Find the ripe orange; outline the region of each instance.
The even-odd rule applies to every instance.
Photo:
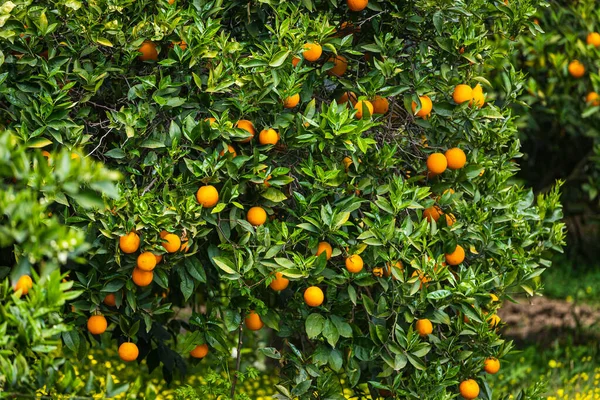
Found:
[[[137,261],[137,268],[144,271],[151,271],[155,268],[156,264],[156,257],[153,253],[149,252],[143,252],[138,256]]]
[[[389,110],[389,103],[387,99],[383,97],[379,96],[375,96],[371,102],[373,106],[373,113],[376,114],[386,114]]]
[[[30,289],[32,288],[33,284],[31,277],[27,275],[22,275],[17,281],[14,287],[15,292],[16,291],[21,290],[22,295],[27,295]]]
[[[574,60],[568,64],[568,71],[571,76],[575,78],[581,78],[585,73],[585,67],[582,63],[577,60]]]
[[[500,361],[496,358],[492,357],[488,357],[484,362],[484,370],[489,374],[496,374],[500,369]]]
[[[179,46],[181,50],[185,51],[187,48],[187,43],[183,40],[179,41],[172,41],[172,48],[174,45],[178,45]]]
[[[421,283],[420,286],[421,289],[423,285],[423,284],[427,285],[427,283],[431,281],[431,278],[424,273],[423,271],[419,270],[415,270],[411,276],[411,278],[417,276],[418,276],[419,279]]]
[[[186,239],[185,238],[182,242],[182,243],[179,250],[180,251],[187,253],[189,249],[189,241]]]
[[[389,262],[387,262],[385,267],[384,272],[385,277],[389,277],[391,275],[394,280],[398,279],[396,277],[392,275],[391,263]],[[401,261],[397,261],[393,266],[395,268],[401,271],[403,271],[403,265]]]
[[[306,304],[311,307],[318,307],[323,303],[324,299],[324,293],[319,287],[315,286],[311,286],[306,289],[303,296]]]
[[[246,130],[251,136],[243,140],[241,140],[242,143],[246,143],[251,141],[254,136],[256,132],[254,127],[251,121],[247,120],[239,120],[236,124],[235,126],[240,129]]]
[[[349,91],[345,91],[337,100],[337,104],[344,104],[350,101],[353,106],[358,102],[357,97],[355,93]]]
[[[446,223],[448,227],[451,227],[456,221],[456,217],[451,213],[447,214],[445,214]]]
[[[349,9],[352,11],[360,11],[364,10],[367,6],[368,4],[368,0],[347,0],[347,4]]]
[[[105,332],[107,328],[107,322],[106,318],[102,315],[93,315],[88,319],[87,324],[87,328],[89,332],[95,335],[101,334]]]
[[[272,290],[277,291],[281,291],[287,288],[289,284],[289,279],[285,278],[281,272],[276,272],[276,278],[269,285]]]
[[[138,56],[138,59],[142,61],[150,61],[148,60],[156,61],[158,58],[158,53],[156,49],[156,44],[153,42],[148,40],[143,42],[141,46],[138,50],[138,51],[142,54]]]
[[[319,44],[313,43],[308,43],[303,46],[304,51],[303,52],[303,57],[308,61],[312,62],[316,61],[321,57],[322,53],[322,48]]]
[[[419,319],[416,323],[416,330],[419,334],[421,336],[426,336],[432,333],[433,331],[433,326],[430,320],[426,319]]]
[[[475,104],[478,108],[482,108],[485,104],[485,95],[483,92],[482,86],[478,83],[472,90],[472,99],[470,103],[470,105]]]
[[[340,77],[344,75],[347,70],[348,65],[348,61],[347,60],[344,56],[338,55],[337,56],[333,56],[328,59],[328,62],[333,62],[334,66],[326,72],[330,75],[332,75]]]
[[[173,4],[175,3],[175,0],[168,0],[168,4],[172,5]]]
[[[212,126],[216,121],[217,120],[213,117],[209,117],[203,120],[206,122],[209,122],[209,125]]]
[[[345,260],[346,269],[351,273],[357,273],[361,271],[363,269],[364,263],[362,259],[359,255],[352,255]]]
[[[417,107],[417,104],[414,100],[412,103],[412,112],[417,114],[415,115],[417,116],[426,119],[428,118],[432,110],[432,103],[431,99],[427,96],[419,96],[419,99],[421,104],[421,108],[417,113],[416,111]]]
[[[371,102],[364,100],[360,100],[362,101],[359,101],[355,104],[354,109],[357,110],[355,114],[355,118],[358,119],[362,119],[364,115],[364,108],[368,109],[369,115],[370,116],[373,114],[374,108]]]
[[[136,252],[138,250],[140,243],[140,239],[137,233],[132,231],[126,235],[119,237],[119,244],[120,248],[124,253],[129,254]]]
[[[342,162],[344,166],[346,171],[348,171],[349,167],[351,166],[353,162],[351,158],[347,156],[342,160]]]
[[[300,95],[297,93],[293,95],[288,97],[283,100],[284,108],[289,108],[287,109],[293,108],[297,106],[300,100]]]
[[[265,210],[261,207],[253,207],[248,210],[246,218],[249,223],[254,226],[258,226],[262,225],[266,222],[267,218],[267,214]]]
[[[588,45],[592,45],[597,48],[600,47],[600,33],[594,32],[590,33],[589,33],[587,37],[587,43]]]
[[[427,165],[428,171],[434,174],[439,174],[443,173],[446,169],[448,165],[447,160],[444,154],[438,153],[433,153],[427,157]]]
[[[228,153],[232,153],[234,158],[238,155],[237,154],[234,147],[228,144],[227,147],[227,151]],[[219,154],[219,156],[223,157],[225,153],[225,149],[223,149]]]
[[[465,258],[465,252],[462,246],[458,245],[457,245],[455,249],[452,253],[447,253],[445,256],[446,261],[448,265],[456,266],[463,262]]]
[[[461,104],[467,101],[471,101],[473,98],[473,91],[471,87],[465,84],[460,84],[455,87],[453,94],[453,99],[457,104]]]
[[[208,354],[209,350],[208,346],[207,344],[203,344],[201,345],[197,345],[190,353],[191,357],[196,358],[203,358]]]
[[[245,324],[248,329],[254,331],[260,330],[264,325],[259,315],[254,312],[256,311],[252,310],[246,315],[245,320]]]
[[[595,92],[590,92],[586,97],[586,102],[591,104],[593,106],[600,106],[600,96]]]
[[[139,350],[136,344],[128,342],[123,342],[119,347],[118,352],[119,356],[122,360],[126,362],[135,361],[139,354]]]
[[[466,163],[466,156],[463,150],[459,148],[451,148],[445,152],[445,157],[447,161],[447,167],[453,170],[461,169]]]
[[[157,265],[162,261],[163,257],[163,255],[161,254],[155,254],[156,262]]]
[[[166,250],[168,253],[172,253],[176,252],[180,249],[181,245],[181,241],[179,237],[177,235],[169,233],[169,234],[165,235],[163,239],[166,241],[162,243],[162,245]]]
[[[467,400],[473,400],[477,398],[480,390],[477,382],[472,379],[468,379],[460,383],[459,388],[460,393],[463,398]]]
[[[138,269],[140,268],[135,268],[133,271],[132,275],[132,279],[134,283],[138,286],[143,287],[150,285],[153,279],[153,272],[151,271],[145,271]]]
[[[217,190],[214,186],[210,185],[206,185],[199,188],[196,194],[196,198],[199,204],[205,208],[209,208],[214,207],[218,203],[219,199],[219,194]]]
[[[109,295],[106,295],[103,301],[104,304],[108,306],[112,307],[116,306],[116,298],[115,294],[111,293],[107,294]]]
[[[293,67],[296,67],[301,60],[301,59],[295,56],[292,59],[292,63]]]
[[[323,241],[319,243],[317,249],[316,254],[317,258],[321,253],[325,252],[327,261],[331,258],[332,254],[332,246],[328,243]]]
[[[423,217],[427,219],[430,223],[433,220],[438,221],[440,217],[443,213],[440,207],[438,206],[432,206],[425,209],[424,209],[423,213]]]
[[[279,137],[278,133],[274,130],[274,129],[270,128],[268,129],[262,130],[259,135],[259,143],[262,145],[274,145],[278,143]]]

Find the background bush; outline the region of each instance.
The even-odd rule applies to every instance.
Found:
[[[522,86],[522,75],[507,72],[502,97],[481,107],[455,104],[451,96],[457,84],[482,85],[485,92],[493,90],[484,73],[504,52],[490,35],[517,38],[524,29],[535,32],[532,16],[539,2],[439,1],[405,2],[371,1],[365,11],[351,13],[345,3],[306,0],[301,3],[216,1],[70,1],[3,4],[1,112],[10,135],[24,147],[62,149],[62,159],[50,154],[48,169],[56,173],[71,163],[65,154],[82,148],[79,159],[97,158],[122,176],[116,194],[108,181],[73,196],[81,185],[77,177],[53,196],[59,221],[89,243],[84,251],[49,255],[12,268],[12,280],[29,271],[41,271],[48,258],[68,274],[79,295],[61,315],[72,330],[61,336],[67,358],[82,360],[99,339],[86,332],[86,321],[94,312],[106,316],[113,345],[134,341],[151,372],[160,366],[165,380],[186,372],[191,349],[206,343],[216,372],[225,376],[211,395],[235,393],[236,381],[247,365],[230,357],[231,350],[256,349],[244,356],[244,363],[266,356],[278,371],[277,398],[342,398],[348,390],[357,396],[391,395],[412,398],[453,398],[462,380],[477,379],[484,398],[491,398],[482,369],[486,357],[504,357],[512,348],[488,321],[500,305],[490,294],[504,300],[521,293],[532,295],[553,251],[560,251],[564,237],[558,186],[539,196],[515,182],[520,146],[511,107]],[[426,173],[427,156],[458,146],[466,152],[467,166],[435,176]],[[136,287],[131,277],[141,251],[162,255],[149,287]],[[345,91],[353,91],[360,101],[387,98],[389,109],[380,116],[336,102]],[[211,183],[220,193],[215,207],[201,207],[195,197],[197,189]],[[142,238],[139,252],[127,254],[119,249],[119,238],[134,231]],[[308,307],[302,296],[308,286],[319,286],[326,298],[321,307]],[[268,328],[256,334],[244,328],[244,319],[253,309]],[[249,208],[264,207],[268,216],[266,224],[255,227],[246,220]],[[304,43],[320,43],[324,54],[313,63],[301,56]],[[162,234],[173,233],[185,244],[166,254]],[[353,274],[344,267],[349,255],[361,255],[365,268]],[[257,143],[260,130],[270,128],[278,132],[276,145]],[[268,288],[277,271],[291,282],[280,294]],[[455,266],[444,264],[459,244],[466,250],[466,260]],[[422,95],[430,96],[434,109],[426,120],[413,115],[423,107]],[[423,337],[414,331],[417,319],[430,319],[435,329]],[[239,119],[251,120],[258,132],[250,141],[248,132],[235,127]],[[334,257],[315,256],[320,240],[332,244]],[[156,61],[138,59],[140,46],[152,49],[156,44]],[[46,203],[47,189],[27,182],[39,203]],[[284,109],[285,99],[299,93],[300,106]],[[433,207],[445,214],[437,222],[423,217]],[[62,386],[46,386],[47,395],[69,392]],[[115,294],[115,308],[102,302],[107,294]],[[348,69],[331,75],[334,60]],[[36,231],[29,229],[20,240],[30,243]],[[381,269],[402,262],[386,277]],[[84,393],[87,388],[75,385],[67,390]]]

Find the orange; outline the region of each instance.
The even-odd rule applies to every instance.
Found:
[[[156,61],[158,58],[158,53],[156,49],[156,44],[153,42],[148,40],[143,42],[141,46],[138,50],[138,52],[142,53],[138,57],[138,59],[142,61],[150,61],[148,60]]]
[[[292,59],[292,63],[293,67],[296,67],[301,60],[301,59],[295,56]]]
[[[419,270],[415,270],[411,276],[411,278],[417,276],[421,282],[420,287],[424,286],[422,285],[425,284],[426,284],[431,281],[431,278],[430,278],[423,272]]]
[[[157,265],[162,261],[163,257],[163,255],[161,254],[155,254],[156,262]]]
[[[165,230],[164,230],[160,232],[160,237],[163,239],[170,233]]]
[[[275,276],[276,276],[275,280],[272,281],[269,286],[272,290],[277,291],[281,291],[287,288],[289,284],[289,279],[285,278],[281,272],[276,272]]]
[[[263,208],[259,207],[253,207],[248,210],[246,218],[249,223],[254,226],[258,226],[262,225],[266,222],[267,218],[267,214],[265,210]]]
[[[347,4],[349,9],[352,11],[360,11],[364,10],[367,6],[368,4],[368,0],[347,0]]]
[[[115,294],[111,293],[107,294],[109,295],[106,295],[103,301],[104,304],[108,306],[112,307],[116,306],[116,298]]]
[[[187,43],[183,40],[179,41],[172,41],[172,45],[177,45],[179,46],[181,50],[185,51],[187,48]]]
[[[264,325],[259,315],[254,312],[256,311],[252,310],[246,315],[245,320],[245,324],[248,329],[254,331],[260,330]]]
[[[274,130],[274,129],[270,128],[268,129],[262,130],[259,135],[259,143],[262,145],[274,145],[278,143],[279,137],[278,133]]]
[[[48,159],[52,158],[51,157],[51,155],[48,151],[44,150],[43,152],[42,150],[42,155]]]
[[[209,117],[204,120],[205,122],[209,122],[209,125],[212,126],[216,121],[217,120],[213,117]]]
[[[132,231],[126,235],[119,237],[119,243],[120,249],[125,253],[130,254],[135,252],[138,250],[140,243],[140,239],[137,233]]]
[[[432,103],[431,99],[427,96],[419,96],[419,99],[421,104],[421,108],[417,113],[416,111],[416,116],[420,117],[425,119],[428,118],[432,110]],[[417,103],[413,101],[412,104],[412,111],[414,114],[417,108]]]
[[[426,336],[432,333],[433,331],[433,326],[430,320],[426,319],[419,319],[416,323],[416,330],[419,334],[421,336]]]
[[[371,102],[364,100],[360,100],[362,101],[359,101],[355,104],[354,109],[358,111],[355,114],[355,118],[357,119],[361,119],[363,118],[364,108],[368,109],[369,115],[369,116],[373,114],[374,108]]]
[[[251,121],[247,120],[239,120],[236,124],[235,126],[240,129],[246,130],[251,136],[243,140],[241,140],[242,143],[246,143],[251,141],[254,136],[256,132],[254,127]]]
[[[228,144],[227,147],[227,151],[228,153],[232,153],[234,158],[238,155],[237,154],[234,147]],[[218,155],[222,157],[225,153],[225,149],[223,149]]]
[[[391,274],[394,280],[398,279],[396,277],[392,275],[391,264],[389,261],[386,265],[384,272],[385,277],[389,277]],[[401,261],[397,261],[393,266],[395,268],[401,271],[403,271],[403,265]]]
[[[119,347],[118,352],[119,356],[122,360],[126,362],[135,361],[139,355],[139,351],[137,345],[133,343],[127,342],[123,342]]]
[[[485,95],[483,92],[482,86],[478,83],[472,90],[472,99],[470,103],[470,105],[475,104],[478,108],[482,108],[485,104]]]
[[[151,271],[145,271],[138,269],[140,268],[135,268],[132,273],[132,279],[134,283],[138,286],[143,287],[150,285],[153,279],[153,272]]]
[[[16,285],[15,283],[14,290],[16,291],[21,290],[22,295],[27,295],[30,289],[32,288],[33,284],[31,277],[27,275],[23,275],[18,279]]]
[[[172,5],[173,4],[175,3],[175,0],[168,0],[168,4]]]
[[[467,101],[471,101],[473,98],[473,91],[471,87],[465,84],[460,84],[455,87],[453,94],[453,99],[457,104],[461,104]]]
[[[303,46],[304,51],[303,52],[303,57],[308,61],[312,62],[316,61],[321,57],[322,53],[322,48],[319,44],[313,43],[308,43]]]
[[[348,65],[348,61],[347,60],[344,56],[338,55],[336,56],[332,56],[328,59],[328,63],[329,62],[335,63],[333,67],[327,71],[328,74],[340,77],[344,75],[347,70]]]
[[[568,71],[571,76],[575,78],[581,78],[585,73],[585,68],[583,64],[577,60],[574,60],[568,64]]]
[[[107,327],[107,322],[106,318],[102,315],[94,315],[89,318],[87,322],[87,328],[89,332],[95,335],[101,334],[105,332]]]
[[[452,253],[446,253],[445,257],[447,264],[454,266],[458,265],[464,261],[465,257],[465,252],[462,246],[458,245],[457,245],[455,249]]]
[[[595,92],[590,92],[586,97],[586,102],[591,104],[593,106],[600,106],[600,96]]]
[[[189,249],[189,242],[186,238],[185,240],[183,240],[181,245],[179,251],[185,252],[187,253]]]
[[[297,106],[300,100],[300,95],[297,93],[284,99],[283,102],[284,108],[289,108],[287,109],[293,108]]]
[[[447,167],[452,170],[456,170],[462,168],[466,163],[466,156],[463,150],[459,148],[452,148],[446,151],[445,155],[447,162]]]
[[[311,286],[306,289],[303,296],[306,304],[311,307],[317,307],[322,304],[324,300],[324,296],[323,292],[319,287],[315,286]]]
[[[362,259],[359,255],[352,255],[345,260],[346,269],[351,273],[357,273],[361,271],[363,269],[364,263]]]
[[[484,362],[484,370],[489,374],[496,374],[500,369],[500,361],[496,358],[492,357],[488,357]]]
[[[451,213],[447,214],[445,214],[446,223],[448,227],[451,227],[456,221],[456,217]]]
[[[217,190],[214,186],[210,185],[206,185],[199,188],[196,194],[196,198],[199,204],[205,208],[209,208],[214,207],[218,203],[219,199],[219,194]]]
[[[592,45],[597,48],[600,47],[600,33],[594,32],[590,33],[589,33],[587,37],[587,43],[588,45]]]
[[[327,261],[331,258],[332,254],[332,247],[329,243],[325,242],[320,242],[318,245],[316,254],[317,258],[321,253],[325,252],[326,256]]]
[[[165,249],[166,249],[168,253],[172,253],[176,252],[180,249],[181,245],[181,241],[179,237],[177,235],[169,233],[162,239],[166,240],[162,244]]]
[[[444,154],[438,153],[434,153],[429,155],[426,163],[427,165],[428,171],[434,174],[439,174],[443,173],[446,169],[448,165],[447,160]]]
[[[498,326],[498,325],[501,321],[500,317],[496,314],[493,314],[487,319],[490,326],[490,328],[494,328]]]
[[[425,218],[430,222],[433,220],[438,221],[440,217],[443,213],[441,209],[437,206],[434,206],[424,209],[423,213],[423,217]]]
[[[493,303],[494,302],[498,302],[499,300],[498,296],[496,294],[492,293],[490,293],[490,297]]]
[[[373,106],[373,113],[376,114],[386,114],[389,110],[389,103],[387,99],[383,97],[379,96],[375,96],[371,102]]]
[[[468,379],[460,383],[459,388],[460,393],[463,398],[467,400],[472,400],[477,398],[479,394],[479,386],[476,381],[472,379]]]
[[[155,268],[156,264],[156,257],[153,253],[149,252],[143,252],[138,256],[137,261],[137,268],[144,271],[151,271]]]
[[[209,350],[208,346],[207,344],[203,344],[201,345],[197,345],[190,353],[191,357],[196,358],[203,358],[208,354]]]
[[[350,101],[353,106],[358,102],[357,97],[355,93],[349,91],[345,91],[337,100],[337,104],[344,104]]]

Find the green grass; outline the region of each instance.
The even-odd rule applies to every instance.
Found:
[[[542,274],[542,280],[544,287],[543,294],[548,297],[558,299],[565,299],[571,301],[600,304],[600,268],[595,265],[587,265],[583,264],[575,266],[565,259],[557,259],[552,266]]]

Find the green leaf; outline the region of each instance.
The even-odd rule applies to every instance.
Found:
[[[274,55],[269,64],[269,66],[274,67],[278,67],[282,65],[286,60],[291,52],[288,50],[283,50]]]
[[[313,313],[308,316],[305,322],[305,327],[308,338],[312,339],[316,337],[322,333],[324,326],[325,322],[325,318],[321,315],[317,313]]]
[[[287,199],[287,195],[286,197],[280,190],[271,187],[261,194],[262,196],[263,197],[271,201],[276,202],[281,202]]]
[[[322,334],[327,340],[330,345],[334,348],[335,348],[340,336],[338,331],[334,324],[331,320],[326,320],[324,325]]]

